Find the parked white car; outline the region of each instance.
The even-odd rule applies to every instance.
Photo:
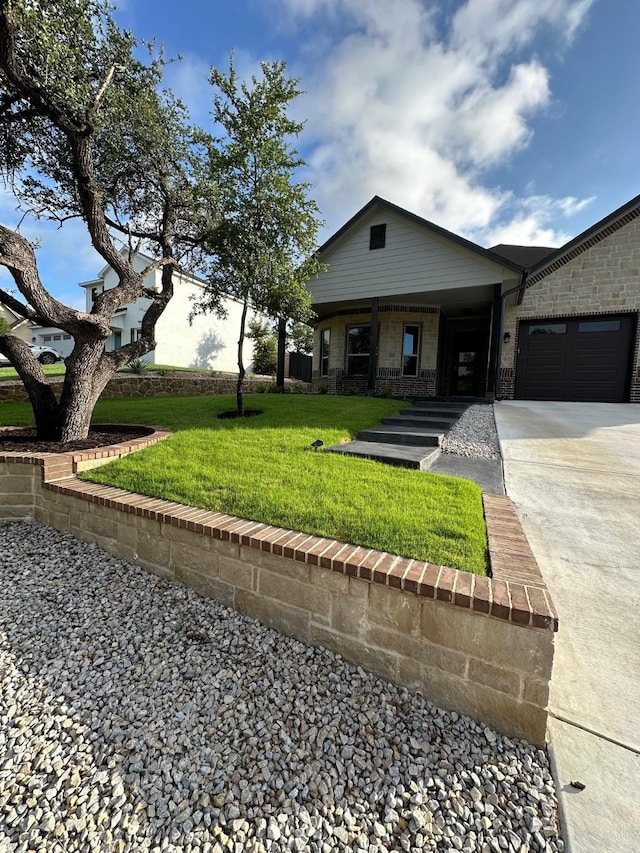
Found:
[[[64,359],[56,350],[51,347],[45,346],[40,346],[32,344],[30,348],[34,356],[43,364],[53,364]],[[4,355],[0,354],[0,366],[6,366],[10,364],[9,360]]]

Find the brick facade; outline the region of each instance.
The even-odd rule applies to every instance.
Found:
[[[521,305],[505,306],[504,331],[510,333],[510,341],[503,343],[500,377],[499,397],[513,398],[519,337],[519,321],[531,319],[569,318],[620,313],[630,313],[638,317],[640,310],[640,218],[635,218],[588,248],[544,277],[532,276]],[[640,402],[640,353],[637,332],[631,373],[631,402]]]
[[[438,307],[387,305],[378,308],[378,350],[376,367],[375,394],[390,391],[397,396],[433,396],[436,392],[436,376],[440,315]],[[315,333],[313,359],[313,390],[326,386],[330,393],[365,393],[368,389],[367,377],[348,377],[347,372],[347,336],[349,327],[371,324],[371,314],[367,312],[347,310],[321,318]],[[417,376],[402,376],[402,352],[404,327],[407,323],[420,326],[420,336]],[[320,375],[320,335],[324,329],[330,329],[329,371],[326,376]]]

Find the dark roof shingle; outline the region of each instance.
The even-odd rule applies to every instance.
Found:
[[[489,251],[523,267],[523,268],[528,269],[537,264],[550,254],[557,250],[552,247],[524,246],[505,244],[499,244],[490,248]]]

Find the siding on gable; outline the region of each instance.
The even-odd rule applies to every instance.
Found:
[[[318,304],[387,296],[492,284],[507,278],[512,278],[513,274],[430,232],[387,211],[372,211],[335,245],[329,248],[323,259],[329,264],[329,269],[309,283],[314,303]],[[385,249],[369,250],[370,226],[387,223]]]

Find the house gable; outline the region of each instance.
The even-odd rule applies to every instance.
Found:
[[[532,286],[607,238],[612,236],[619,230],[640,217],[640,194],[626,203],[539,262],[532,268],[527,280],[527,288]]]
[[[375,198],[320,248],[319,255],[330,268],[309,283],[315,305],[349,302],[376,297],[420,297],[420,301],[428,300],[428,294],[461,288],[485,286],[508,280],[516,280],[521,272],[520,267],[381,199]],[[382,225],[386,226],[384,233],[384,246],[378,248]]]

